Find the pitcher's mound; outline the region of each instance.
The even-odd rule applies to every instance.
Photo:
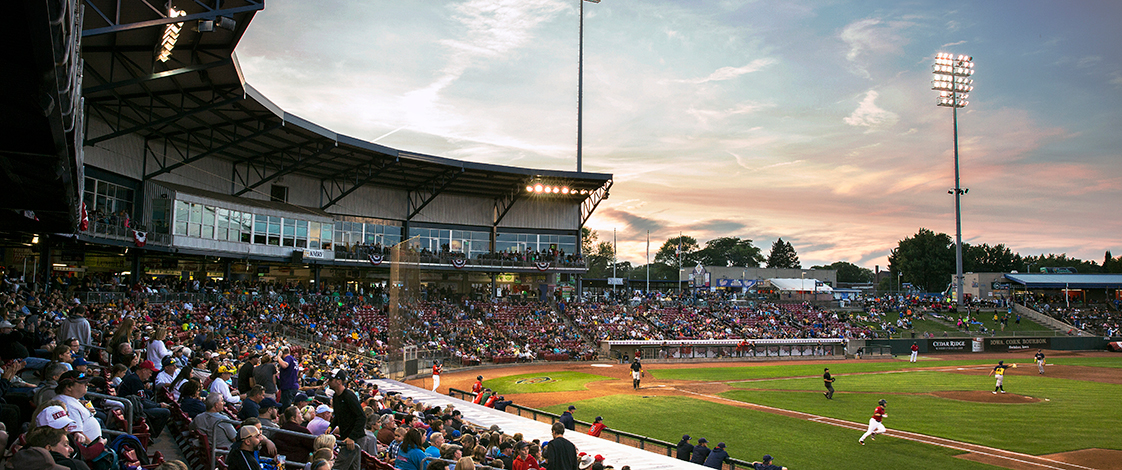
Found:
[[[1042,401],[1038,398],[1011,393],[999,394],[994,394],[989,391],[940,391],[931,393],[931,395],[943,398],[964,401],[990,403],[1014,404],[1027,403],[1033,403]]]

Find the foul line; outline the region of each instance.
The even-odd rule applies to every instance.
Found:
[[[921,443],[929,444],[969,453],[979,454],[1003,460],[1058,470],[1067,470],[1074,468],[1089,470],[1095,470],[1094,468],[1066,462],[1058,461],[1038,456],[973,444],[932,436],[905,431],[893,430],[884,435]],[[809,421],[857,430],[865,429],[864,425],[843,420],[736,400],[713,395],[695,392],[678,388],[678,390],[690,394],[751,407],[776,414],[801,417]]]
[[[846,376],[891,374],[932,371],[937,372],[952,372],[966,370],[991,370],[990,366],[981,366],[945,367],[920,368],[884,371],[862,372],[846,374]],[[821,378],[819,375],[809,376],[775,377],[771,378],[758,378],[738,380],[727,380],[707,382],[701,382],[704,384],[711,385],[735,383],[748,383],[766,381],[791,380]]]

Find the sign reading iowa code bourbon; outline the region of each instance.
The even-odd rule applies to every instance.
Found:
[[[1050,349],[1050,338],[1045,337],[1041,338],[985,338],[985,350],[988,352],[1000,352],[1017,351],[1035,349]]]

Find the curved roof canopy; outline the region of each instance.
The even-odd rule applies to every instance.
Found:
[[[244,81],[233,50],[256,12],[264,8],[263,0],[237,0],[180,2],[183,11],[157,12],[142,0],[83,0],[87,7],[82,48],[85,61],[85,97],[89,115],[109,125],[110,131],[86,134],[85,145],[95,145],[125,135],[140,135],[145,141],[145,181],[206,159],[223,159],[233,164],[232,193],[239,196],[258,189],[284,175],[295,174],[320,180],[324,210],[364,185],[371,184],[425,194],[428,200],[440,193],[464,194],[513,201],[526,195],[525,185],[537,182],[570,188],[569,195],[553,194],[584,205],[585,220],[613,183],[611,174],[543,170],[469,162],[404,151],[339,134],[284,111]]]
[[[1122,288],[1122,274],[1005,274],[1004,277],[1027,288],[1044,288],[1061,289],[1066,288],[1099,289]]]

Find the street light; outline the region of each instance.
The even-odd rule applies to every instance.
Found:
[[[960,184],[957,114],[957,109],[968,105],[968,93],[973,89],[971,76],[974,72],[973,57],[942,52],[936,54],[933,69],[932,89],[941,92],[937,101],[937,106],[952,108],[955,186],[952,191],[955,200],[956,238],[956,275],[955,280],[957,297],[956,305],[962,307],[964,299],[961,223],[961,196],[965,193]]]
[[[583,91],[583,25],[584,21],[583,6],[583,2],[600,3],[600,0],[578,0],[579,6],[579,36],[578,59],[578,105],[577,128],[577,172],[582,172],[582,113]]]

